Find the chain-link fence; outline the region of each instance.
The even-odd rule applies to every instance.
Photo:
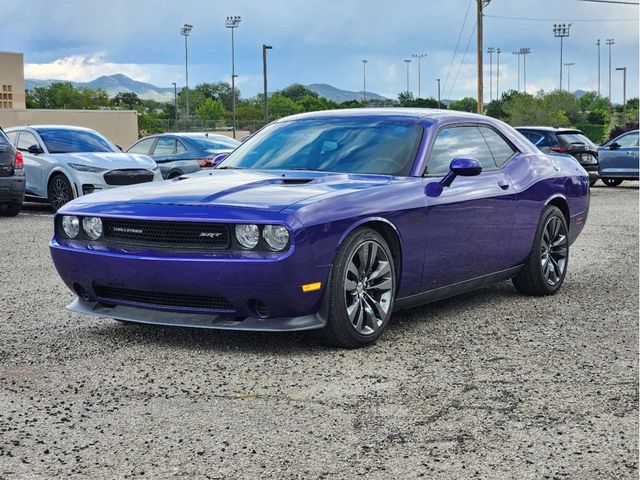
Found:
[[[138,123],[139,136],[170,132],[196,132],[219,131],[232,131],[231,123],[226,121],[216,121],[196,119],[150,119],[140,115]],[[249,131],[251,134],[264,126],[264,120],[238,120],[236,123],[236,131]]]

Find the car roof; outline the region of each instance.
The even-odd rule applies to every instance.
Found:
[[[276,121],[279,122],[304,119],[325,118],[346,118],[369,117],[379,117],[388,119],[401,117],[410,120],[418,121],[425,118],[430,118],[434,119],[451,117],[449,118],[474,119],[488,119],[488,117],[472,113],[450,110],[423,108],[384,107],[382,108],[359,108],[328,110],[303,113],[285,117]]]
[[[557,127],[539,126],[519,126],[514,128],[517,130],[531,130],[548,132],[553,133],[584,133],[578,129],[570,128]]]
[[[163,135],[172,135],[189,138],[193,138],[222,137],[234,140],[232,137],[226,135],[210,132],[198,132],[194,133],[190,132],[168,132]]]
[[[37,131],[41,129],[56,129],[77,130],[81,130],[93,132],[96,130],[85,127],[69,125],[48,125],[30,125],[16,126],[5,129],[5,130],[28,129],[32,129]]]

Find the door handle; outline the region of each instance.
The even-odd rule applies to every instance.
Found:
[[[498,183],[501,189],[506,190],[509,188],[509,183],[505,180],[499,180]]]

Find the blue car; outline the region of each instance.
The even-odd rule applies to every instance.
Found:
[[[610,141],[598,149],[599,167],[599,175],[605,185],[612,187],[618,186],[625,180],[638,180],[639,176],[639,131],[635,130],[623,134]]]
[[[183,180],[130,187],[80,198],[64,206],[54,218],[55,233],[50,245],[54,264],[67,286],[78,296],[69,309],[128,322],[221,329],[276,331],[315,330],[329,344],[352,348],[371,344],[381,335],[394,311],[438,300],[511,278],[520,293],[539,296],[557,293],[566,275],[570,246],[585,226],[589,205],[589,175],[572,157],[545,155],[511,127],[490,117],[429,109],[351,109],[309,113],[280,119],[262,129],[231,153],[217,168],[186,176]]]
[[[152,157],[158,165],[164,179],[171,179],[184,174],[197,172],[202,168],[210,168],[214,159],[217,155],[231,153],[241,142],[224,135],[208,133],[170,133],[145,137],[134,144],[128,149],[127,153],[143,154]]]

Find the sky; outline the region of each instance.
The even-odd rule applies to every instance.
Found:
[[[159,86],[184,85],[184,38],[178,33],[184,22],[194,25],[189,41],[189,84],[227,80],[231,77],[231,33],[224,25],[226,16],[239,15],[243,19],[235,33],[237,83],[243,97],[250,97],[262,91],[262,43],[274,46],[268,53],[269,91],[280,89],[292,83],[327,83],[342,89],[360,91],[363,87],[363,59],[367,59],[367,90],[392,98],[407,88],[406,60],[413,54],[427,54],[421,61],[421,97],[437,96],[436,78],[441,78],[442,99],[476,95],[475,0],[103,0],[2,0],[3,19],[24,19],[7,22],[0,29],[0,50],[25,53],[25,78],[88,81],[105,74],[120,73]],[[609,89],[607,37],[616,40],[612,48],[612,101],[622,101],[622,73],[614,68],[627,66],[627,98],[638,96],[638,67],[639,47],[638,6],[575,0],[492,0],[484,12],[484,47],[500,48],[500,91],[518,88],[518,56],[511,53],[524,46],[532,49],[526,60],[527,92],[558,89],[560,70],[560,40],[553,35],[553,23],[572,23],[569,37],[564,39],[563,63],[572,63],[570,90],[598,90],[597,39],[601,40],[601,93],[606,96]],[[495,97],[496,54],[492,66],[493,87],[489,93],[489,55],[485,53],[485,101]],[[409,90],[418,95],[418,71],[416,59],[409,66]],[[568,89],[566,67],[563,76],[563,89]],[[525,80],[521,69],[521,90]]]

